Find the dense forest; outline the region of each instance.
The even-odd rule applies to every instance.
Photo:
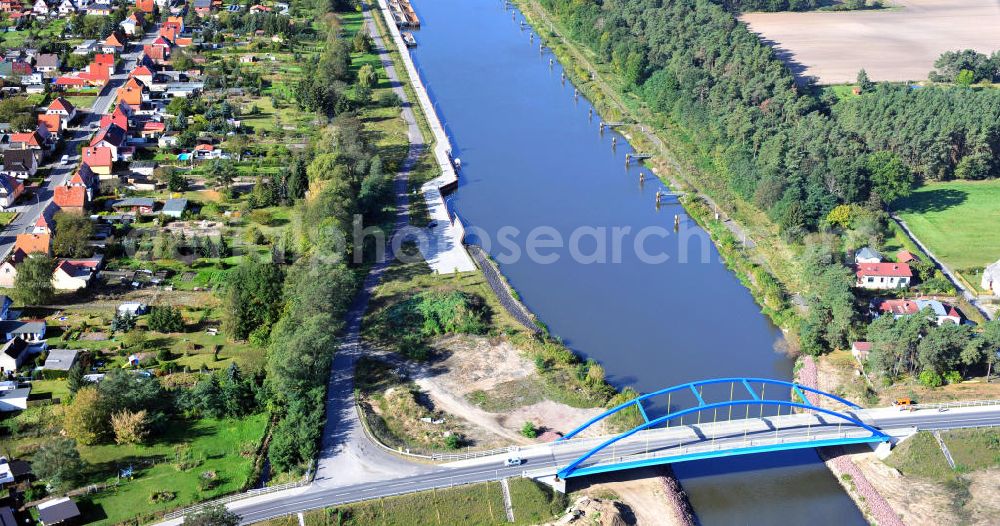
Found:
[[[794,237],[815,229],[835,206],[847,203],[869,203],[884,207],[920,177],[937,179],[1000,177],[1000,92],[951,86],[921,88],[865,85],[862,95],[841,100],[812,86],[800,86],[782,61],[723,6],[708,0],[589,0],[542,0],[542,4],[565,23],[574,38],[588,45],[613,67],[626,89],[637,92],[653,109],[684,128],[713,160],[734,191],[766,211],[785,233]]]

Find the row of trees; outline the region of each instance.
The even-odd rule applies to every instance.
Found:
[[[934,63],[935,70],[930,71],[929,79],[936,82],[957,82],[961,84],[969,84],[982,81],[1000,82],[1000,50],[996,51],[990,56],[970,49],[955,51],[949,51],[942,54]]]
[[[887,204],[899,191],[885,192],[885,186],[907,192],[913,177],[997,176],[994,159],[1000,151],[1000,129],[994,125],[1000,117],[1000,93],[942,88],[881,87],[856,98],[819,97],[816,90],[801,86],[773,51],[721,6],[709,0],[607,0],[603,1],[541,0],[544,5],[565,23],[573,36],[591,47],[617,74],[624,88],[636,92],[666,121],[683,125],[705,155],[710,155],[732,190],[769,213],[784,231],[797,235],[817,228],[832,209],[841,204],[873,201]],[[907,171],[882,169],[901,163]]]

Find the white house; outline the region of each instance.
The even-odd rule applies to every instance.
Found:
[[[13,338],[0,348],[0,373],[8,374],[15,373],[28,357],[30,347],[24,339],[20,338]]]
[[[897,318],[914,315],[929,309],[931,318],[939,326],[945,323],[962,324],[962,315],[955,306],[933,299],[919,298],[914,300],[896,299],[876,300],[873,304],[873,312],[876,316],[885,315],[891,315]]]
[[[61,15],[66,16],[70,15],[75,14],[78,9],[76,5],[72,0],[62,0],[58,7],[58,11]]]
[[[994,263],[985,267],[981,282],[981,288],[990,292],[995,295],[1000,295],[1000,260]]]
[[[39,17],[46,17],[49,13],[49,7],[45,0],[36,0],[33,6],[32,10],[35,15]]]
[[[874,290],[880,290],[908,288],[912,280],[912,270],[908,264],[900,263],[860,263],[856,266],[856,287]]]
[[[0,412],[10,412],[23,410],[27,408],[27,401],[30,394],[31,388],[19,388],[17,382],[9,381],[11,382],[0,382]],[[5,463],[6,471],[5,475],[10,474],[9,464]],[[9,477],[13,482],[13,476]]]

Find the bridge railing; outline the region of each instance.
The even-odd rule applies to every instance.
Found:
[[[974,400],[970,401],[956,401],[952,402],[930,403],[914,404],[914,409],[932,409],[968,407],[991,406],[996,406],[1000,405],[1000,400]]]
[[[307,486],[311,483],[311,476],[307,476],[300,480],[284,484],[249,490],[245,492],[230,495],[210,501],[205,502],[168,513],[163,516],[163,520],[167,521],[181,518],[210,506],[221,505],[262,495],[271,494]]]
[[[702,443],[680,444],[670,447],[661,447],[654,451],[623,451],[607,450],[593,457],[595,462],[580,466],[579,470],[586,470],[590,468],[634,462],[649,461],[702,453],[709,453],[719,451],[731,451],[797,444],[811,444],[818,442],[845,440],[868,440],[874,438],[863,429],[859,428],[851,428],[825,432],[819,431],[813,434],[790,437],[769,435],[767,436],[747,437],[735,446],[731,443],[716,443],[713,439]]]

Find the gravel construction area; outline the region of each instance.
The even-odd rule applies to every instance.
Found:
[[[749,13],[740,18],[767,43],[773,45],[799,78],[814,77],[820,84],[853,83],[859,69],[864,68],[874,81],[924,81],[940,53],[951,50],[968,49],[989,53],[1000,49],[1000,3],[995,0],[889,0],[893,7],[888,9],[849,12]]]

